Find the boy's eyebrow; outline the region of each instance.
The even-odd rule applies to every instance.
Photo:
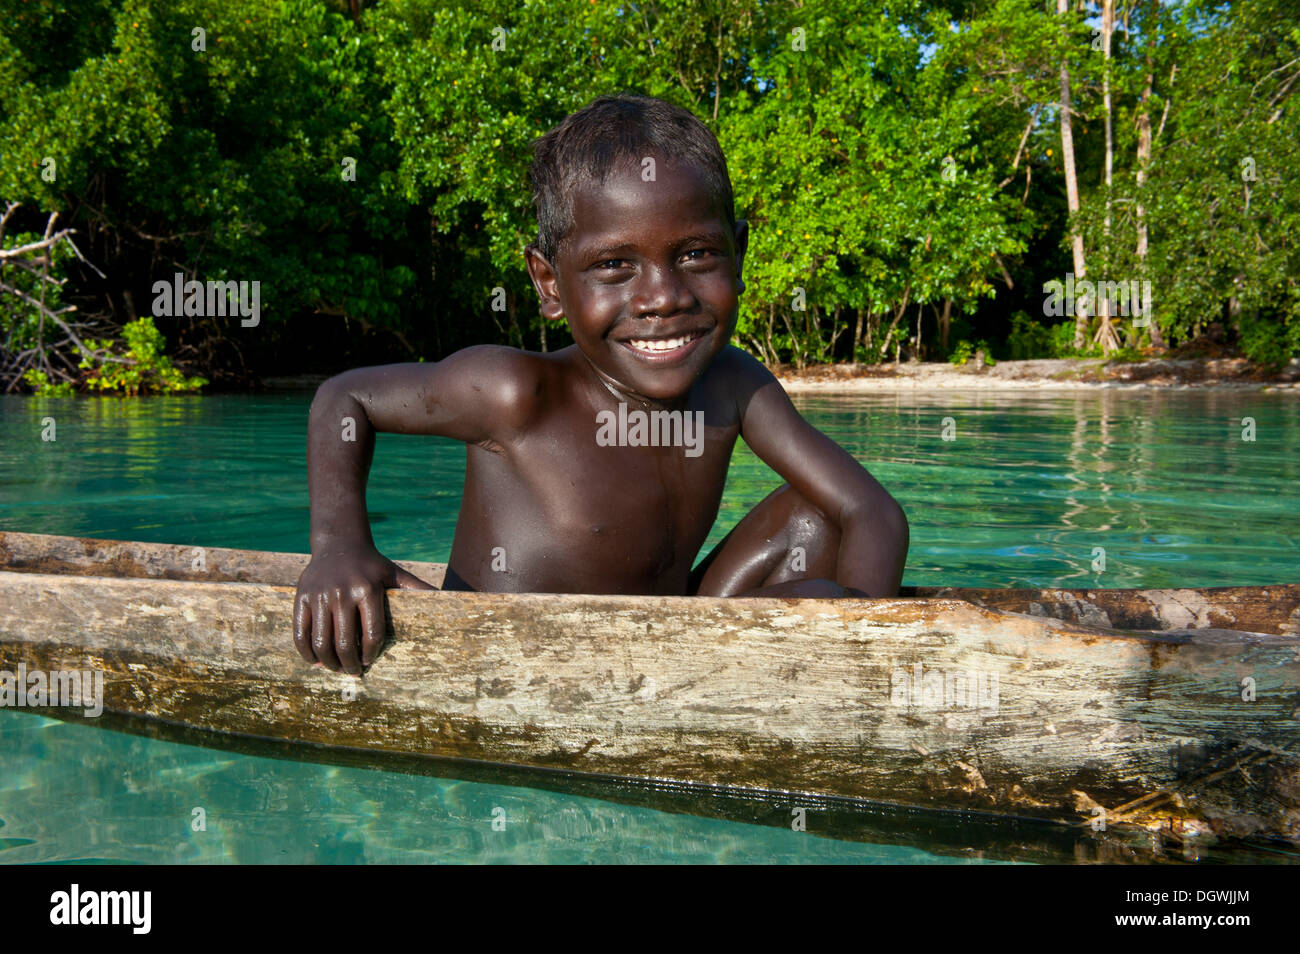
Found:
[[[637,248],[635,243],[628,242],[610,245],[602,245],[580,248],[578,257],[585,258],[602,259],[606,257],[612,257]],[[720,231],[711,230],[679,237],[674,243],[674,247],[681,247],[692,244],[726,245],[726,236]]]

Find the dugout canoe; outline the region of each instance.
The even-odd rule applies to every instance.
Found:
[[[1161,837],[1300,846],[1300,585],[1157,590],[913,588],[894,600],[729,599],[391,591],[389,645],[364,679],[331,673],[302,663],[291,643],[292,598],[306,555],[86,539],[0,532],[0,670],[103,670],[105,712],[236,737],[314,744],[342,752],[460,760],[709,791],[776,794],[794,805],[814,800],[1037,819],[1093,833],[1159,832]],[[444,567],[403,561],[402,565],[436,586]]]

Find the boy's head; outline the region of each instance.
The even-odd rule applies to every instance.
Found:
[[[538,224],[537,248],[548,261],[557,265],[560,248],[574,226],[574,197],[584,188],[601,185],[619,163],[630,161],[640,166],[645,158],[673,157],[676,161],[696,167],[730,227],[735,227],[734,198],[724,156],[714,134],[690,112],[654,97],[632,94],[614,96],[602,96],[568,117],[534,143],[530,175]]]
[[[714,135],[689,112],[648,96],[603,97],[570,116],[536,143],[532,173],[539,224],[539,241],[526,250],[527,263],[546,318],[566,318],[579,349],[608,385],[643,398],[672,401],[682,397],[730,340],[743,283],[740,277],[748,236],[746,223],[735,219],[733,197],[724,159]]]

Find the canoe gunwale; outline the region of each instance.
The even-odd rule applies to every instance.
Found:
[[[1300,635],[1300,583],[1255,586],[1209,587],[1179,590],[1144,588],[1108,589],[903,587],[895,599],[914,600],[959,599],[986,608],[1079,623],[1091,629],[1141,638],[1151,632],[1222,628],[1249,633]],[[309,555],[8,532],[0,532],[0,571],[199,582],[250,583],[292,588],[309,559]],[[397,564],[435,586],[441,586],[446,565],[398,560]],[[816,601],[846,608],[865,601],[845,599]],[[536,596],[547,598],[552,594],[508,594],[510,600]],[[628,599],[639,601],[650,597],[634,596]],[[683,598],[704,602],[704,597]]]

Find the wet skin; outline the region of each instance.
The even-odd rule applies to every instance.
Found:
[[[655,182],[642,181],[639,164],[620,169],[575,197],[574,224],[553,264],[531,247],[526,262],[546,319],[568,320],[576,345],[545,355],[496,346],[469,347],[435,364],[403,364],[352,370],[323,384],[311,408],[308,444],[312,558],[297,586],[294,642],[305,660],[356,674],[376,659],[384,643],[384,588],[430,588],[377,552],[367,522],[364,491],[376,431],[443,436],[466,442],[468,450],[463,499],[444,587],[485,591],[684,595],[885,596],[898,593],[909,534],[903,511],[883,487],[843,449],[803,420],[771,374],[753,358],[731,345],[749,231],[742,220],[732,230],[695,169],[660,158]],[[692,566],[717,515],[731,453],[738,436],[787,482],[747,515],[693,573]],[[690,457],[683,446],[599,446],[597,413],[618,410],[621,401],[630,411],[704,412],[703,452]],[[672,352],[645,353],[630,342],[691,338]],[[355,420],[355,442],[343,442],[343,417]]]

